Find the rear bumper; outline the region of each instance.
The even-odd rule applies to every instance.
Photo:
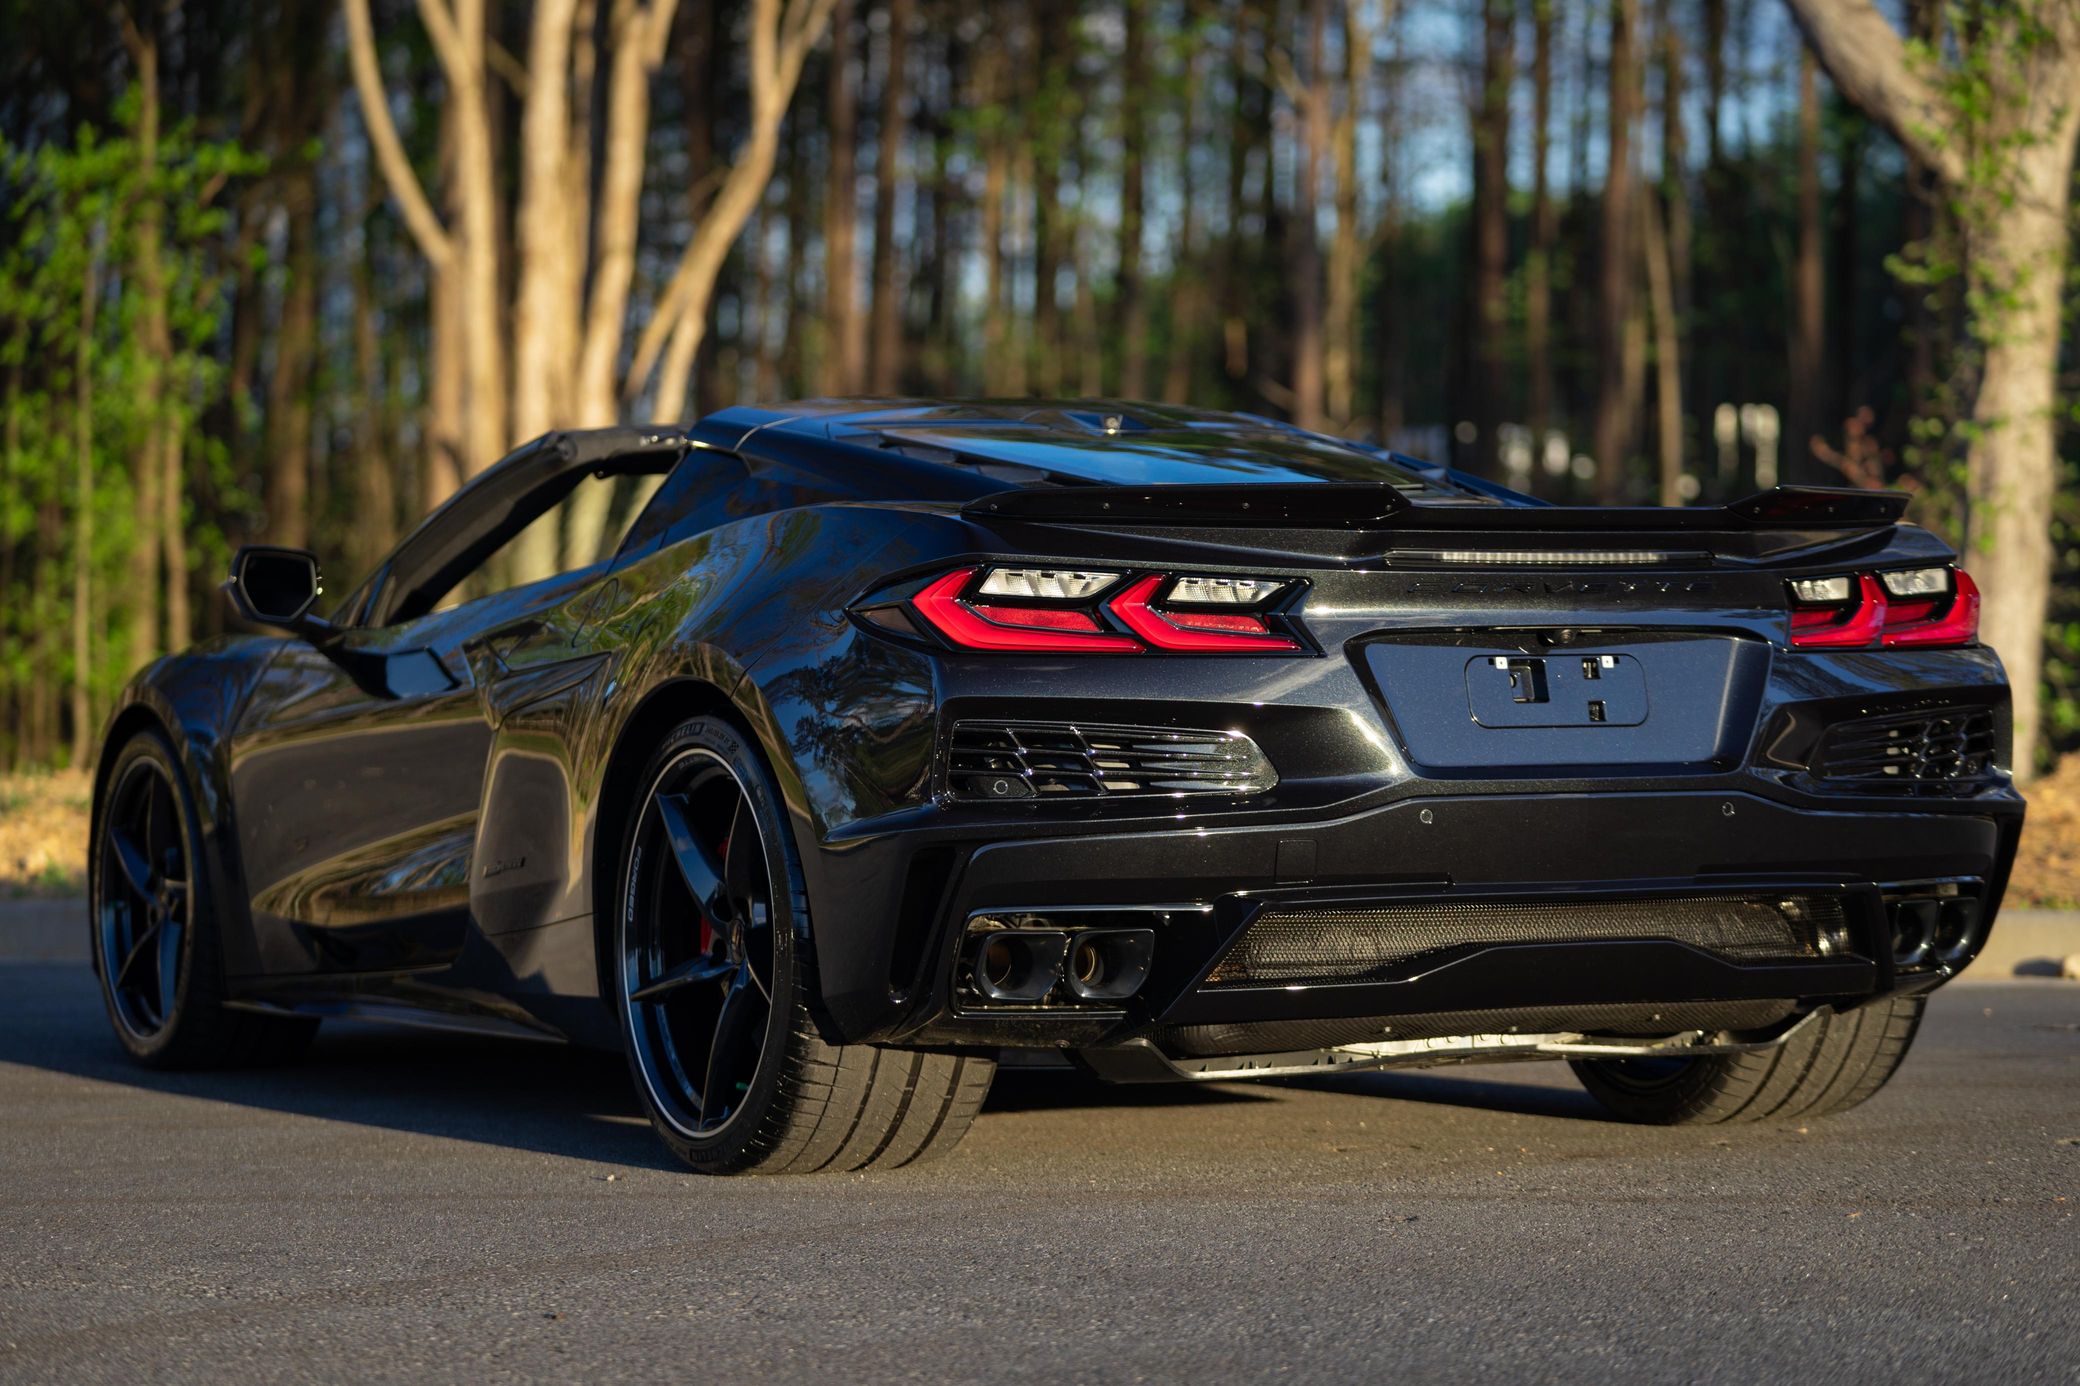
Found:
[[[1072,835],[989,842],[965,851],[950,882],[916,929],[914,973],[880,955],[836,976],[825,958],[824,981],[847,1039],[910,1044],[1091,1049],[1150,1039],[1159,1047],[1242,1052],[1349,1042],[1367,1035],[1423,1032],[1421,1017],[1507,1029],[1600,1013],[1615,1027],[1637,1029],[1666,1006],[1671,1030],[1699,1015],[1735,1029],[1741,1016],[1789,1015],[1822,1003],[1845,1006],[1900,989],[1938,986],[1970,958],[1912,976],[1893,972],[1880,885],[1947,877],[1977,882],[1988,924],[1997,908],[2021,822],[2021,800],[2004,791],[1934,812],[1817,808],[1731,792],[1423,795],[1319,821],[1161,830],[1146,821],[1127,831],[1082,824]],[[1262,910],[1275,905],[1508,900],[1534,911],[1541,902],[1731,893],[1795,892],[1841,900],[1851,947],[1830,957],[1755,962],[1658,939],[1468,944],[1361,981],[1209,986],[1206,975]],[[1152,975],[1134,999],[1115,1011],[992,1011],[974,1004],[955,983],[966,920],[978,913],[1072,907],[1189,905],[1160,919]]]

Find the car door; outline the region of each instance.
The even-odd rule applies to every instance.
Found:
[[[489,470],[416,530],[345,606],[347,624],[317,639],[285,641],[243,711],[230,745],[232,812],[263,974],[390,972],[444,965],[459,956],[471,936],[473,871],[495,725],[528,690],[523,649],[575,600],[581,614],[607,582],[616,538],[602,530],[602,546],[585,565],[520,585],[501,586],[544,552],[524,541],[569,534],[568,515],[584,508],[586,481],[612,486],[660,475],[682,451],[676,438],[602,431],[546,437]],[[549,563],[572,556],[551,542]]]
[[[466,937],[470,861],[490,733],[462,646],[486,615],[474,604],[389,626],[348,631],[335,647],[323,651],[302,640],[286,641],[261,680],[233,739],[230,783],[238,841],[262,970],[271,974],[386,971],[441,964],[458,954]]]

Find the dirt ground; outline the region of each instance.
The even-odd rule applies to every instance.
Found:
[[[2052,775],[2041,778],[2027,790],[2029,810],[2010,889],[2009,903],[2044,908],[2080,909],[2080,753],[2065,756]]]
[[[0,777],[0,898],[73,895],[82,892],[89,810],[89,778],[83,773],[63,772],[49,775]],[[2037,781],[2028,792],[2030,811],[2007,903],[2015,906],[2080,909],[2080,754],[2068,756],[2053,774]]]
[[[83,892],[90,803],[90,778],[85,772],[0,777],[0,899],[28,896],[73,895]]]

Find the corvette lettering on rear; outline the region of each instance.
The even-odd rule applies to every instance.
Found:
[[[1474,579],[1442,578],[1411,578],[1404,590],[1404,595],[1426,597],[1527,596],[1560,596],[1657,597],[1709,594],[1715,590],[1714,580],[1708,577],[1672,579],[1627,579],[1600,577],[1564,578],[1512,576]]]

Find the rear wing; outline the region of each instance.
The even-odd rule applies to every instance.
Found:
[[[1563,506],[1472,501],[1418,504],[1388,483],[1291,483],[1138,486],[1047,486],[996,493],[968,503],[961,512],[972,519],[1089,525],[1142,525],[1213,528],[1478,530],[1492,532],[1551,532],[1558,531],[1702,533],[1765,529],[1864,531],[1893,525],[1903,518],[1909,499],[1904,493],[1853,488],[1781,486],[1723,506],[1671,507]]]

